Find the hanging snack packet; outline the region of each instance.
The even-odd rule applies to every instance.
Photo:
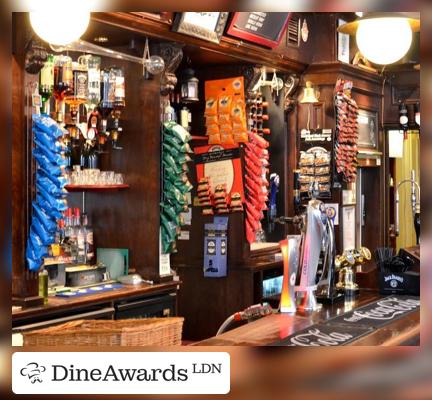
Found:
[[[208,98],[206,101],[205,110],[205,114],[206,116],[213,115],[217,115],[217,108],[218,104],[216,99],[214,98]]]
[[[234,145],[237,143],[234,140],[234,139],[233,135],[228,133],[229,134],[221,134],[220,136],[221,140],[221,144],[230,145]]]
[[[233,103],[231,110],[231,118],[233,122],[235,122],[244,124],[246,123],[245,108],[244,102],[240,99],[236,99]]]
[[[54,120],[47,116],[42,114],[33,114],[32,117],[33,123],[35,127],[47,133],[51,137],[57,139],[64,135],[64,131],[60,127]]]
[[[46,230],[47,231],[52,233],[56,231],[57,227],[56,219],[55,219],[50,216],[34,202],[33,201],[32,206],[33,206],[34,214],[39,220],[43,225]]]
[[[230,114],[219,114],[219,125],[230,124],[231,124]]]
[[[231,95],[220,95],[218,101],[218,111],[219,117],[220,119],[220,115],[224,114],[228,114],[229,115],[231,111],[232,97]]]
[[[206,128],[206,135],[209,136],[216,134],[219,134],[220,132],[219,126],[216,124],[211,124],[213,125],[208,125]]]
[[[216,114],[212,114],[214,115],[205,115],[206,121],[206,126],[213,125],[211,124],[216,124],[216,126],[219,122],[218,115]]]
[[[219,134],[211,134],[213,135],[209,135],[208,142],[208,144],[212,145],[221,144],[221,135]]]

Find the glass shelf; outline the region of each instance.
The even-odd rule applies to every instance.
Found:
[[[122,190],[130,188],[128,184],[116,184],[114,185],[66,185],[65,188],[68,192],[94,192],[115,191]]]

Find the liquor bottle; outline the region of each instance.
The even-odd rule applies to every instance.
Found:
[[[51,97],[53,93],[54,81],[54,59],[53,55],[48,55],[47,60],[42,68],[40,72],[39,93],[41,95],[43,107],[43,112],[48,115],[50,114],[49,106],[49,102]]]
[[[87,102],[88,92],[88,74],[86,65],[78,62],[72,62],[73,82],[73,87],[68,92],[65,96],[65,103],[70,105],[70,109],[72,121],[73,124],[78,124],[78,109],[79,105]]]
[[[88,105],[90,110],[94,110],[100,102],[101,98],[101,74],[100,72],[101,58],[97,56],[89,55],[87,57],[88,81]]]
[[[75,224],[76,222],[75,228],[77,240],[77,258],[76,262],[79,264],[85,264],[86,262],[86,244],[85,246],[86,239],[86,235],[85,230],[82,225],[81,223],[80,210],[79,208],[75,208],[74,212],[75,216]]]
[[[85,245],[86,259],[87,263],[91,264],[93,262],[94,256],[94,236],[92,227],[88,225],[88,217],[86,213],[82,213],[82,225],[84,229],[85,233]]]
[[[65,252],[69,254],[72,263],[77,263],[77,239],[75,227],[75,220],[72,208],[68,208],[65,213]]]
[[[99,113],[101,116],[101,121],[102,123],[100,128],[98,137],[99,141],[99,151],[102,152],[105,145],[106,140],[109,135],[107,128],[108,118],[113,110],[115,98],[115,91],[116,77],[114,71],[111,69],[102,69],[101,72],[101,100],[99,104]]]
[[[59,55],[54,57],[54,81],[53,92],[56,102],[56,118],[58,122],[63,122],[63,108],[64,104],[63,102],[65,97],[70,94],[73,88],[72,59],[68,56]]]
[[[125,81],[124,72],[123,68],[119,67],[112,67],[111,70],[115,75],[115,88],[114,92],[113,115],[113,125],[111,131],[111,135],[112,145],[114,149],[121,149],[121,147],[118,147],[118,140],[119,136],[122,131],[122,127],[119,124],[121,113],[125,106]]]

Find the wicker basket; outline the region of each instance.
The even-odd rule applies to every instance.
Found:
[[[44,329],[33,331],[23,333],[24,341],[24,346],[166,346],[181,345],[182,329],[184,318],[178,317],[160,318],[114,320],[81,320],[73,321]]]

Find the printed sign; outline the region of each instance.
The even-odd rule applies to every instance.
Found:
[[[235,145],[215,145],[213,146],[202,146],[194,148],[195,156],[195,161],[198,181],[204,177],[209,177],[211,191],[214,192],[216,186],[222,184],[226,185],[227,196],[234,192],[240,193],[242,201],[244,201],[243,181],[240,155],[239,148]]]

